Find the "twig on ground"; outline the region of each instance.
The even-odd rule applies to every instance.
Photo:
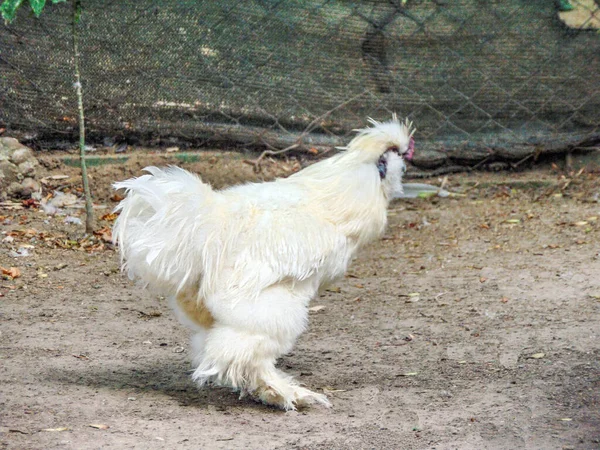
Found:
[[[520,165],[537,154],[533,153],[531,153],[515,163],[511,164],[511,167],[514,169],[518,168],[519,164]]]

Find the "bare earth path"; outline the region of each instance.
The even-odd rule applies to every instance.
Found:
[[[171,314],[165,301],[133,285],[120,273],[117,255],[110,247],[92,253],[44,244],[44,238],[62,234],[73,240],[79,228],[35,210],[0,210],[0,239],[14,234],[14,241],[0,243],[0,266],[20,268],[21,278],[0,280],[0,446],[12,449],[125,449],[600,449],[600,203],[587,202],[600,187],[592,175],[565,190],[547,190],[559,176],[543,171],[529,174],[453,176],[449,185],[457,190],[479,180],[480,186],[459,198],[394,202],[386,237],[363,251],[354,263],[348,276],[310,306],[325,306],[311,315],[310,327],[292,352],[279,364],[311,388],[328,393],[335,407],[331,410],[317,408],[285,413],[242,399],[225,389],[197,389],[189,378],[188,333]],[[111,209],[108,184],[138,171],[138,165],[126,168],[99,168],[92,170],[96,192]],[[238,160],[223,168],[211,160],[210,177],[218,185],[218,171],[223,169],[224,183],[235,181],[230,168],[241,167],[239,178],[250,177]],[[515,180],[546,179],[543,187],[511,190],[500,183]],[[31,256],[14,258],[10,254],[23,243],[32,245]],[[203,163],[187,166],[202,173],[210,167]],[[65,167],[57,167],[51,173],[65,173]]]

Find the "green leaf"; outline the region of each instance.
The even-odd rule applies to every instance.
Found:
[[[570,2],[569,0],[558,0],[558,5],[559,11],[570,11],[574,9],[574,7]]]
[[[15,17],[17,9],[21,6],[23,0],[4,0],[0,6],[0,12],[4,21],[11,22]]]
[[[45,5],[46,1],[47,0],[29,0],[30,5],[36,17],[39,17]]]
[[[59,3],[66,2],[66,0],[52,0],[52,3],[55,4]]]

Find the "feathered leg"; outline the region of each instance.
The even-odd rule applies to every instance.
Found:
[[[264,290],[256,300],[234,304],[221,301],[206,302],[215,319],[215,323],[207,332],[193,378],[201,385],[208,382],[231,387],[240,391],[242,396],[248,394],[259,401],[288,410],[311,403],[319,403],[329,407],[330,403],[324,395],[315,393],[298,385],[294,379],[275,368],[276,359],[291,350],[296,339],[306,327],[307,319],[307,299],[298,297],[296,290],[293,295],[287,286],[278,285]]]

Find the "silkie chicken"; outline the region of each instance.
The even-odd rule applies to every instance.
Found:
[[[385,229],[388,202],[402,194],[402,177],[414,151],[413,128],[410,122],[400,123],[395,114],[391,121],[381,123],[370,119],[371,127],[361,129],[344,151],[308,167],[284,179],[261,183],[250,183],[215,191],[197,176],[177,167],[145,169],[149,174],[114,184],[115,189],[126,189],[126,198],[116,207],[120,214],[114,225],[113,235],[120,248],[123,267],[132,279],[139,279],[154,292],[169,297],[178,317],[193,330],[194,380],[201,385],[208,383],[230,387],[261,402],[288,410],[314,403],[331,406],[326,396],[309,390],[275,367],[277,358],[290,351],[298,337],[307,328],[309,303],[322,287],[343,276],[352,258],[360,247],[381,236]]]

